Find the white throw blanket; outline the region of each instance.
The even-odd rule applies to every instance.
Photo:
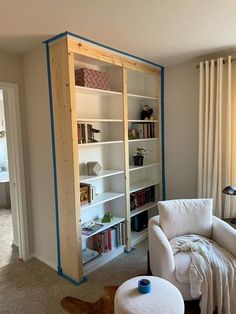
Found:
[[[187,235],[173,238],[170,242],[174,255],[180,252],[184,252],[190,254],[191,258],[191,263],[189,271],[189,275],[191,292],[192,297],[195,298],[201,294],[200,309],[201,307],[201,314],[212,314],[216,306],[218,310],[218,314],[236,314],[236,259],[227,251],[219,246],[211,240],[197,235]]]

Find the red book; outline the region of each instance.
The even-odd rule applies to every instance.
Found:
[[[112,242],[111,233],[111,229],[109,229],[107,230],[108,234],[108,248],[110,252],[112,249]]]
[[[93,236],[93,249],[98,252],[101,253],[102,253],[102,235],[103,234],[99,233]]]

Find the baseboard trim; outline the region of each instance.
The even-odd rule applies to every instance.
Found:
[[[47,265],[57,271],[57,265],[56,265],[44,258],[43,258],[37,254],[33,253],[35,254],[31,254],[30,257],[31,258],[35,258],[39,260]]]

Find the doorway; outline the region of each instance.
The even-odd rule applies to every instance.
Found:
[[[14,226],[14,233],[13,230],[13,214],[15,216],[14,207],[12,211],[11,202],[10,190],[9,177],[8,154],[7,147],[7,139],[6,124],[4,108],[3,92],[4,91],[0,90],[0,267],[4,266],[17,259],[19,256],[18,242],[17,235],[18,232],[16,223]]]
[[[4,83],[0,83],[0,268],[19,258],[25,260],[29,257],[28,233],[27,218],[26,203],[25,186],[22,144],[20,115],[18,92],[18,88],[16,84]]]

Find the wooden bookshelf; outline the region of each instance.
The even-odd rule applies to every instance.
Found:
[[[57,191],[58,237],[60,241],[60,265],[62,273],[76,281],[82,280],[85,275],[103,265],[120,254],[125,250],[129,252],[132,246],[147,237],[147,229],[139,232],[131,232],[131,218],[145,211],[151,212],[161,198],[162,183],[161,170],[162,161],[161,156],[161,115],[160,68],[141,62],[120,54],[96,46],[71,36],[67,36],[49,43],[53,114],[53,129],[55,137],[55,167]],[[103,225],[99,232],[121,222],[125,222],[126,236],[125,246],[121,246],[92,260],[83,266],[82,258],[82,248],[91,248],[91,235],[86,236],[81,233],[81,226],[92,219],[100,221],[106,212],[111,212],[114,218],[111,223]],[[82,68],[108,73],[110,80],[110,90],[80,86],[75,85],[75,71]],[[130,194],[152,186],[154,187],[155,202],[149,202],[134,210],[130,211]],[[128,139],[130,124],[141,124],[145,123],[155,130],[155,138]],[[86,204],[80,205],[80,183],[92,185],[96,193],[94,201]],[[78,124],[90,124],[98,133],[94,135],[93,142],[87,142],[87,137],[82,144],[81,135]],[[144,165],[138,167],[133,165],[132,154],[136,147],[144,147],[146,151]],[[91,161],[96,161],[102,166],[103,170],[99,176],[89,175],[86,171],[86,164]],[[148,106],[153,112],[152,120],[141,120],[140,116],[144,106]]]

